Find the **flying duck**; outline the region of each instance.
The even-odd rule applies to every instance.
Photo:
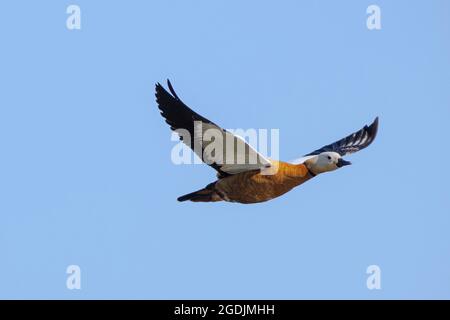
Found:
[[[248,204],[268,201],[284,194],[299,185],[323,173],[332,171],[351,164],[349,161],[345,161],[342,157],[368,147],[375,139],[378,128],[378,117],[370,124],[344,138],[307,154],[301,158],[291,163],[269,159],[260,154],[241,138],[224,129],[190,109],[176,94],[169,80],[167,80],[169,92],[159,83],[156,84],[156,101],[163,117],[170,128],[179,134],[181,140],[197,154],[201,160],[217,171],[217,180],[201,189],[179,197],[177,201],[209,202],[224,201]],[[208,151],[208,145],[215,140],[202,138],[206,131],[211,129],[222,134],[223,141],[234,141],[232,157],[226,156],[227,149],[223,149],[223,161],[215,161]],[[180,130],[184,130],[187,135],[182,135]],[[248,161],[255,158],[257,161]],[[239,159],[244,161],[235,161]]]

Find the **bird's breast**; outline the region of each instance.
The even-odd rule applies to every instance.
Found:
[[[224,200],[232,202],[249,203],[263,202],[277,197],[289,191],[293,188],[305,182],[311,178],[308,171],[304,165],[296,165],[280,162],[273,163],[276,167],[272,174],[267,174],[268,172],[251,171],[229,176],[216,182],[215,188]]]

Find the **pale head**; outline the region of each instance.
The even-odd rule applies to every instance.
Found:
[[[324,152],[312,157],[304,162],[304,163],[311,172],[315,174],[318,174],[335,170],[346,165],[350,165],[351,162],[344,160],[339,153],[333,152]]]

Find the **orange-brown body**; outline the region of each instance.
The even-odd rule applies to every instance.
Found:
[[[244,203],[252,203],[263,202],[280,196],[301,184],[312,178],[312,176],[304,164],[295,165],[279,161],[273,161],[271,171],[262,173],[258,170],[250,171],[228,176],[219,180],[196,193],[200,196],[190,200],[195,202],[226,201]]]

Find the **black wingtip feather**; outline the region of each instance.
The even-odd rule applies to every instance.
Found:
[[[376,135],[377,135],[379,122],[379,117],[377,116],[373,122],[369,127],[371,135],[373,136],[373,139],[375,139]]]
[[[167,79],[167,84],[169,89],[171,93],[177,100],[181,101],[181,100],[177,95],[169,79]]]
[[[373,122],[368,126],[366,130],[369,135],[370,138],[367,144],[367,146],[372,143],[375,139],[377,135],[378,131],[379,117],[377,116]]]

